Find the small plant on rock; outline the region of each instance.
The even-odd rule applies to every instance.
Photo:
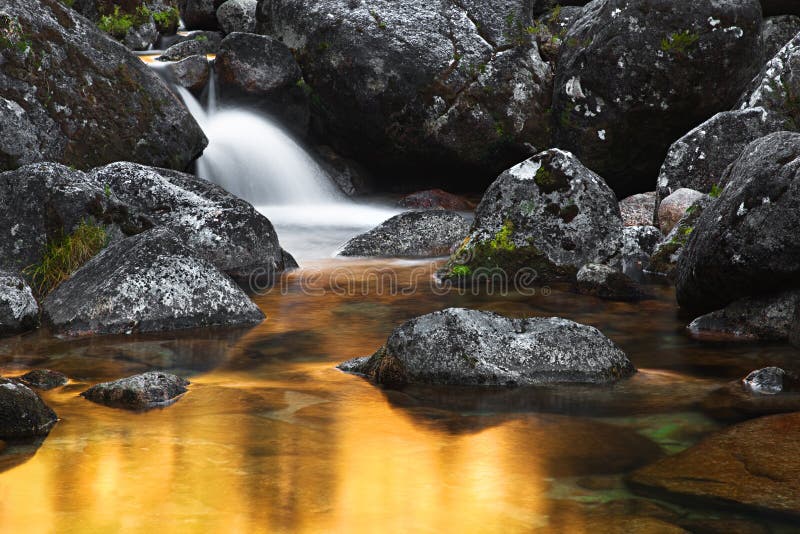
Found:
[[[696,44],[700,37],[699,35],[688,30],[684,30],[686,31],[674,33],[662,39],[661,44],[662,51],[673,54],[686,55],[691,47],[692,47]]]

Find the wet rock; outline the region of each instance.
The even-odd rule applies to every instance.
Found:
[[[299,134],[304,134],[307,130],[310,116],[309,95],[302,73],[290,50],[282,43],[270,37],[243,33],[234,33],[229,35],[222,41],[215,63],[219,84],[221,102],[227,104],[248,104],[282,120],[284,124]]]
[[[142,51],[150,49],[154,45],[158,39],[159,33],[155,23],[152,18],[143,24],[129,28],[122,40],[123,44],[130,49],[136,51]]]
[[[618,194],[623,195],[649,190],[670,144],[694,126],[716,113],[731,108],[763,63],[763,51],[760,34],[762,17],[758,1],[705,0],[675,4],[667,0],[604,0],[590,3],[568,30],[558,59],[553,97],[554,144],[571,151],[588,167],[601,175]]]
[[[102,251],[46,297],[42,304],[45,320],[58,334],[67,335],[112,334],[159,331],[214,326],[255,325],[264,319],[262,312],[233,281],[204,259],[200,259],[176,234],[165,228],[157,228],[112,244]]]
[[[711,505],[733,507],[738,511],[752,511],[800,516],[800,413],[761,418],[743,423],[719,432],[686,451],[663,459],[632,474],[628,481],[635,491],[671,500],[677,500],[697,506]]]
[[[682,307],[702,312],[720,309],[736,299],[753,295],[763,295],[796,288],[800,279],[800,235],[796,230],[800,222],[800,213],[795,208],[800,200],[800,172],[796,162],[800,154],[800,133],[778,132],[751,143],[728,169],[722,181],[724,188],[720,196],[700,215],[677,266],[677,299]]]
[[[188,57],[198,55],[205,56],[209,54],[216,54],[220,46],[222,39],[221,35],[216,32],[201,32],[192,35],[189,39],[177,42],[165,50],[163,54],[156,59],[162,61],[179,61]]]
[[[205,259],[240,282],[245,284],[256,273],[263,282],[284,270],[296,267],[296,263],[281,247],[276,233],[270,221],[254,209],[252,205],[208,181],[188,174],[121,162],[94,169],[90,175],[95,184],[107,186],[112,195],[151,219],[154,223],[171,229],[201,258]]]
[[[14,101],[0,97],[0,123],[3,127],[0,131],[0,169],[13,169],[23,165],[29,164],[43,159],[40,149],[35,126],[29,119],[24,109]]]
[[[766,394],[753,390],[745,381],[750,375],[746,379],[732,381],[725,385],[710,392],[700,403],[700,409],[707,415],[717,420],[728,422],[735,422],[775,414],[800,412],[800,394],[797,390],[797,377],[791,373],[786,373],[780,382],[788,384],[786,390],[773,394]],[[758,381],[759,371],[755,371],[755,377]],[[765,374],[775,375],[770,371],[765,371]]]
[[[604,300],[621,301],[635,301],[644,298],[645,294],[640,285],[626,275],[606,265],[588,264],[579,269],[576,277],[578,291],[583,294],[595,296]]]
[[[443,278],[475,277],[488,271],[502,270],[510,281],[521,273],[532,273],[538,282],[572,278],[580,267],[588,263],[607,263],[616,257],[621,245],[623,227],[618,204],[613,192],[600,177],[585,167],[570,153],[555,148],[536,155],[501,174],[485,193],[477,209],[471,233],[460,249],[453,255],[441,274]]]
[[[436,209],[458,211],[472,211],[475,207],[475,205],[463,197],[438,189],[431,189],[429,190],[419,191],[405,196],[397,202],[400,207],[412,209],[426,209],[424,210]]]
[[[68,376],[60,372],[46,369],[37,369],[28,372],[18,378],[25,384],[32,388],[43,390],[48,390],[65,385],[69,382]]]
[[[630,267],[639,270],[643,269],[649,262],[651,256],[654,252],[659,243],[661,243],[664,237],[660,230],[653,226],[630,226],[623,229],[622,244],[619,255],[620,261],[619,265],[625,273]]]
[[[169,65],[169,71],[176,84],[189,90],[195,94],[200,94],[206,86],[210,77],[210,69],[207,57],[204,55],[193,55]]]
[[[179,1],[181,17],[186,27],[193,30],[218,30],[219,24],[216,15],[216,11],[225,0],[183,0]]]
[[[255,13],[256,15],[257,0],[226,0],[217,8],[216,15],[220,28],[227,34],[238,32],[242,32],[251,33],[255,32],[256,24]]]
[[[762,28],[762,38],[764,42],[765,52],[765,58],[773,58],[780,50],[800,32],[800,17],[793,15],[782,15],[778,16],[765,18]]]
[[[448,255],[454,247],[460,243],[469,232],[469,222],[456,212],[435,210],[433,211],[415,211],[399,214],[382,223],[377,227],[348,241],[339,252],[339,256],[423,257],[431,257]]]
[[[800,68],[800,33],[782,47],[777,54],[764,65],[761,71],[751,82],[742,95],[737,105],[738,109],[756,108],[760,107],[765,110],[769,121],[778,125],[778,129],[793,130],[800,121],[800,108],[796,103],[796,96],[800,90],[800,78],[796,74]]]
[[[570,6],[560,5],[538,18],[532,27],[540,53],[543,59],[554,66],[557,60],[560,50],[563,45],[566,34],[571,25],[578,19],[582,11],[581,7],[575,6]]]
[[[171,374],[160,372],[148,372],[110,382],[97,384],[80,394],[85,398],[93,402],[112,407],[134,410],[146,410],[154,408],[167,406],[178,400],[187,390],[188,380]]]
[[[14,439],[29,438],[39,436],[46,436],[57,421],[57,416],[42,400],[39,395],[25,385],[5,378],[0,378],[0,439]]]
[[[343,193],[349,197],[357,196],[369,193],[374,192],[374,185],[373,180],[366,168],[357,162],[348,158],[343,157],[337,153],[329,146],[323,145],[316,147],[316,153],[320,164],[331,179]]]
[[[95,221],[103,225],[111,238],[137,233],[152,226],[152,222],[136,213],[113,194],[107,194],[103,186],[98,184],[85,173],[54,163],[38,163],[0,174],[0,260],[0,267],[12,272],[18,272],[41,259],[46,244],[71,233],[84,221]]]
[[[55,161],[81,169],[121,160],[134,161],[157,166],[183,169],[201,153],[207,142],[201,130],[184,106],[151,69],[133,54],[98,30],[93,24],[56,0],[33,0],[22,2],[6,2],[0,10],[2,39],[11,44],[0,50],[3,66],[0,72],[0,95],[8,101],[13,101],[24,110],[27,121],[3,122],[3,136],[15,135],[10,127],[21,126],[20,139],[29,139],[35,133],[40,156],[36,160]],[[33,152],[28,152],[27,160],[15,155],[16,163],[6,160],[0,170],[8,169],[29,161]],[[27,122],[35,127],[30,131]]]
[[[756,394],[773,395],[780,393],[784,390],[784,382],[787,376],[786,370],[775,367],[768,367],[754,371],[742,380],[744,387],[749,391]],[[795,376],[794,380],[795,384],[797,379]]]
[[[0,335],[14,334],[35,328],[39,322],[39,306],[29,286],[22,277],[9,272],[0,271]]]
[[[689,132],[671,146],[658,178],[657,205],[670,195],[677,192],[683,187],[709,194],[714,186],[718,186],[728,166],[735,161],[747,145],[759,138],[781,129],[780,124],[773,120],[763,108],[749,108],[743,110],[727,111],[717,114]]]
[[[708,196],[702,196],[685,211],[684,215],[667,235],[656,247],[652,254],[645,270],[650,273],[663,275],[673,279],[678,261],[682,254],[685,246],[694,230],[696,224],[703,212],[714,200]]]
[[[453,308],[412,319],[394,330],[383,347],[368,359],[359,359],[343,364],[342,369],[366,375],[370,380],[388,387],[398,387],[409,384],[504,386],[521,386],[554,383],[610,383],[634,374],[635,369],[625,355],[615,344],[594,328],[559,318],[512,319],[489,312]]]
[[[699,317],[692,321],[688,328],[692,336],[700,339],[762,341],[785,341],[789,340],[795,321],[796,314],[800,311],[800,291],[792,291],[775,295],[747,297],[733,302],[724,308]]]
[[[684,216],[686,212],[696,201],[704,196],[704,194],[696,190],[685,188],[679,188],[661,201],[658,208],[658,225],[663,233],[669,234],[672,230]]]
[[[653,226],[653,215],[655,211],[656,192],[648,192],[634,195],[625,198],[619,201],[619,205],[623,221],[624,226],[628,227],[633,226]]]
[[[449,182],[466,189],[485,187],[485,179],[534,152],[549,146],[551,71],[526,28],[534,21],[529,2],[514,0],[499,2],[430,2],[426,0],[355,2],[348,0],[261,0],[257,11],[258,31],[280,40],[296,54],[327,141],[344,156],[358,154],[377,176],[386,181],[408,185],[409,177],[452,176]],[[420,180],[427,185],[444,186],[449,184]]]

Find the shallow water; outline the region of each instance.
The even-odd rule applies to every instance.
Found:
[[[608,303],[571,294],[566,287],[549,287],[533,295],[442,292],[429,282],[435,265],[429,262],[336,260],[324,259],[354,228],[319,230],[321,242],[299,254],[305,269],[286,275],[272,292],[254,297],[269,319],[252,330],[213,330],[162,335],[114,336],[84,340],[57,340],[42,332],[0,341],[0,374],[14,375],[35,367],[61,370],[74,379],[69,386],[42,394],[62,419],[39,448],[15,446],[0,458],[0,520],[0,532],[85,532],[157,529],[161,532],[332,532],[515,532],[519,531],[602,532],[612,528],[657,532],[706,517],[730,518],[729,514],[706,510],[690,510],[632,496],[621,481],[624,474],[662,454],[680,451],[721,426],[696,411],[696,403],[711,389],[764,364],[792,364],[797,352],[781,346],[700,344],[687,338],[670,288],[652,286],[656,299],[637,304]],[[613,387],[557,387],[528,390],[415,388],[389,393],[334,368],[339,361],[373,352],[396,325],[413,316],[451,306],[468,306],[517,316],[558,315],[599,327],[625,350],[641,373]],[[131,413],[95,405],[77,396],[90,384],[152,369],[166,369],[190,377],[190,391],[174,405],[146,413]],[[301,240],[291,229],[298,222],[277,217],[278,232],[292,242]],[[747,523],[765,523],[765,519],[746,518]]]

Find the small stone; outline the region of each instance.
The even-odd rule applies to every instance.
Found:
[[[183,394],[187,391],[188,380],[171,374],[160,372],[149,372],[109,382],[100,383],[80,394],[85,398],[94,402],[112,407],[134,410],[146,410],[154,408],[167,406],[173,403]]]
[[[753,393],[768,395],[774,395],[783,391],[784,387],[784,378],[787,374],[783,369],[776,367],[768,367],[751,372],[742,380],[743,386]]]
[[[20,439],[47,435],[57,420],[56,414],[42,400],[39,395],[27,386],[17,381],[4,378],[0,378],[0,439]]]
[[[65,385],[69,382],[68,377],[61,372],[44,369],[36,369],[29,372],[19,377],[20,380],[30,387],[42,390],[48,390]]]

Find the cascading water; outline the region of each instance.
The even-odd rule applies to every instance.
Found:
[[[205,106],[187,90],[172,84],[209,139],[209,145],[197,162],[197,175],[218,184],[234,194],[247,200],[271,220],[278,232],[283,246],[299,259],[318,258],[331,255],[343,241],[378,224],[399,211],[386,206],[360,204],[352,201],[339,191],[322,167],[274,120],[248,109],[222,107],[218,105],[216,79],[213,73],[206,92]]]

